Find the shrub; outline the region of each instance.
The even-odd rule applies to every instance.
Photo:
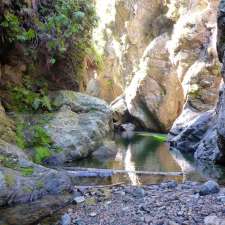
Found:
[[[75,75],[78,76],[82,69],[84,58],[88,53],[88,49],[92,47],[92,30],[97,24],[97,19],[94,5],[92,0],[46,0],[32,1],[32,7],[27,3],[31,1],[19,0],[8,0],[3,2],[0,11],[0,18],[2,22],[0,24],[0,46],[14,46],[18,44],[22,45],[33,58],[45,62],[45,66],[49,69],[65,57],[73,66]],[[41,57],[34,56],[39,54]],[[33,50],[30,52],[31,46]]]

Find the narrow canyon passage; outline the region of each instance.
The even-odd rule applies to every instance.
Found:
[[[0,5],[0,225],[141,225],[145,224],[158,225],[224,225],[225,217],[225,100],[224,79],[225,63],[224,59],[225,39],[225,0],[211,0],[39,0],[1,0]]]

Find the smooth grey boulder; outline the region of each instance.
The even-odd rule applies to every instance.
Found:
[[[214,181],[211,180],[203,184],[200,188],[199,194],[202,196],[212,194],[218,193],[220,190],[219,185]]]

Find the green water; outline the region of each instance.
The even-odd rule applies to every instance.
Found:
[[[71,166],[79,167],[96,168],[119,169],[131,171],[140,171],[163,172],[184,172],[185,176],[156,176],[128,174],[124,175],[118,174],[106,179],[98,178],[85,178],[80,180],[80,184],[105,184],[118,183],[122,182],[136,185],[141,184],[154,184],[169,180],[175,180],[179,182],[182,182],[186,180],[199,181],[204,181],[210,179],[214,179],[223,185],[225,182],[225,168],[209,164],[197,163],[194,161],[192,156],[188,155],[183,155],[177,151],[171,151],[168,144],[161,139],[146,133],[142,134],[136,134],[133,138],[129,140],[121,138],[116,138],[117,150],[117,156],[113,159],[100,161],[90,157],[90,158],[75,163]]]

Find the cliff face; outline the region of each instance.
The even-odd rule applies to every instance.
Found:
[[[116,107],[113,102],[113,107],[117,114],[121,114],[121,108],[117,109],[119,105],[138,121],[141,126],[149,130],[158,131],[169,131],[174,122],[183,110],[182,117],[186,117],[186,110],[191,110],[195,114],[212,109],[216,104],[218,97],[218,91],[221,79],[220,76],[220,66],[217,58],[216,47],[216,14],[218,1],[207,0],[205,1],[191,1],[187,0],[181,1],[174,0],[167,3],[158,0],[152,1],[145,0],[131,1],[116,0],[105,2],[106,6],[105,10],[108,20],[103,19],[105,23],[98,30],[98,37],[102,36],[101,40],[97,39],[97,44],[102,47],[103,55],[103,59],[106,63],[102,71],[96,76],[95,80],[100,84],[104,82],[110,81],[110,87],[106,88],[107,96],[104,93],[105,91],[98,92],[98,96],[110,101],[122,93],[125,93],[123,98],[116,101]],[[104,85],[101,90],[105,90]]]
[[[174,126],[171,132],[171,144],[175,147],[182,151],[194,153],[196,159],[203,160],[210,160],[216,162],[223,163],[224,165],[225,159],[225,132],[224,127],[225,93],[225,88],[223,83],[220,90],[218,103],[215,109],[198,115],[194,115],[190,110],[185,112],[187,115],[191,115],[194,117],[189,117],[186,121],[186,126],[181,125],[185,122],[181,118]],[[218,28],[217,45],[218,55],[219,59],[222,64],[222,69],[221,71],[224,83],[224,40],[225,28],[224,24],[225,12],[224,14],[225,6],[225,1],[221,0],[219,6],[218,15],[217,19],[218,23]]]

